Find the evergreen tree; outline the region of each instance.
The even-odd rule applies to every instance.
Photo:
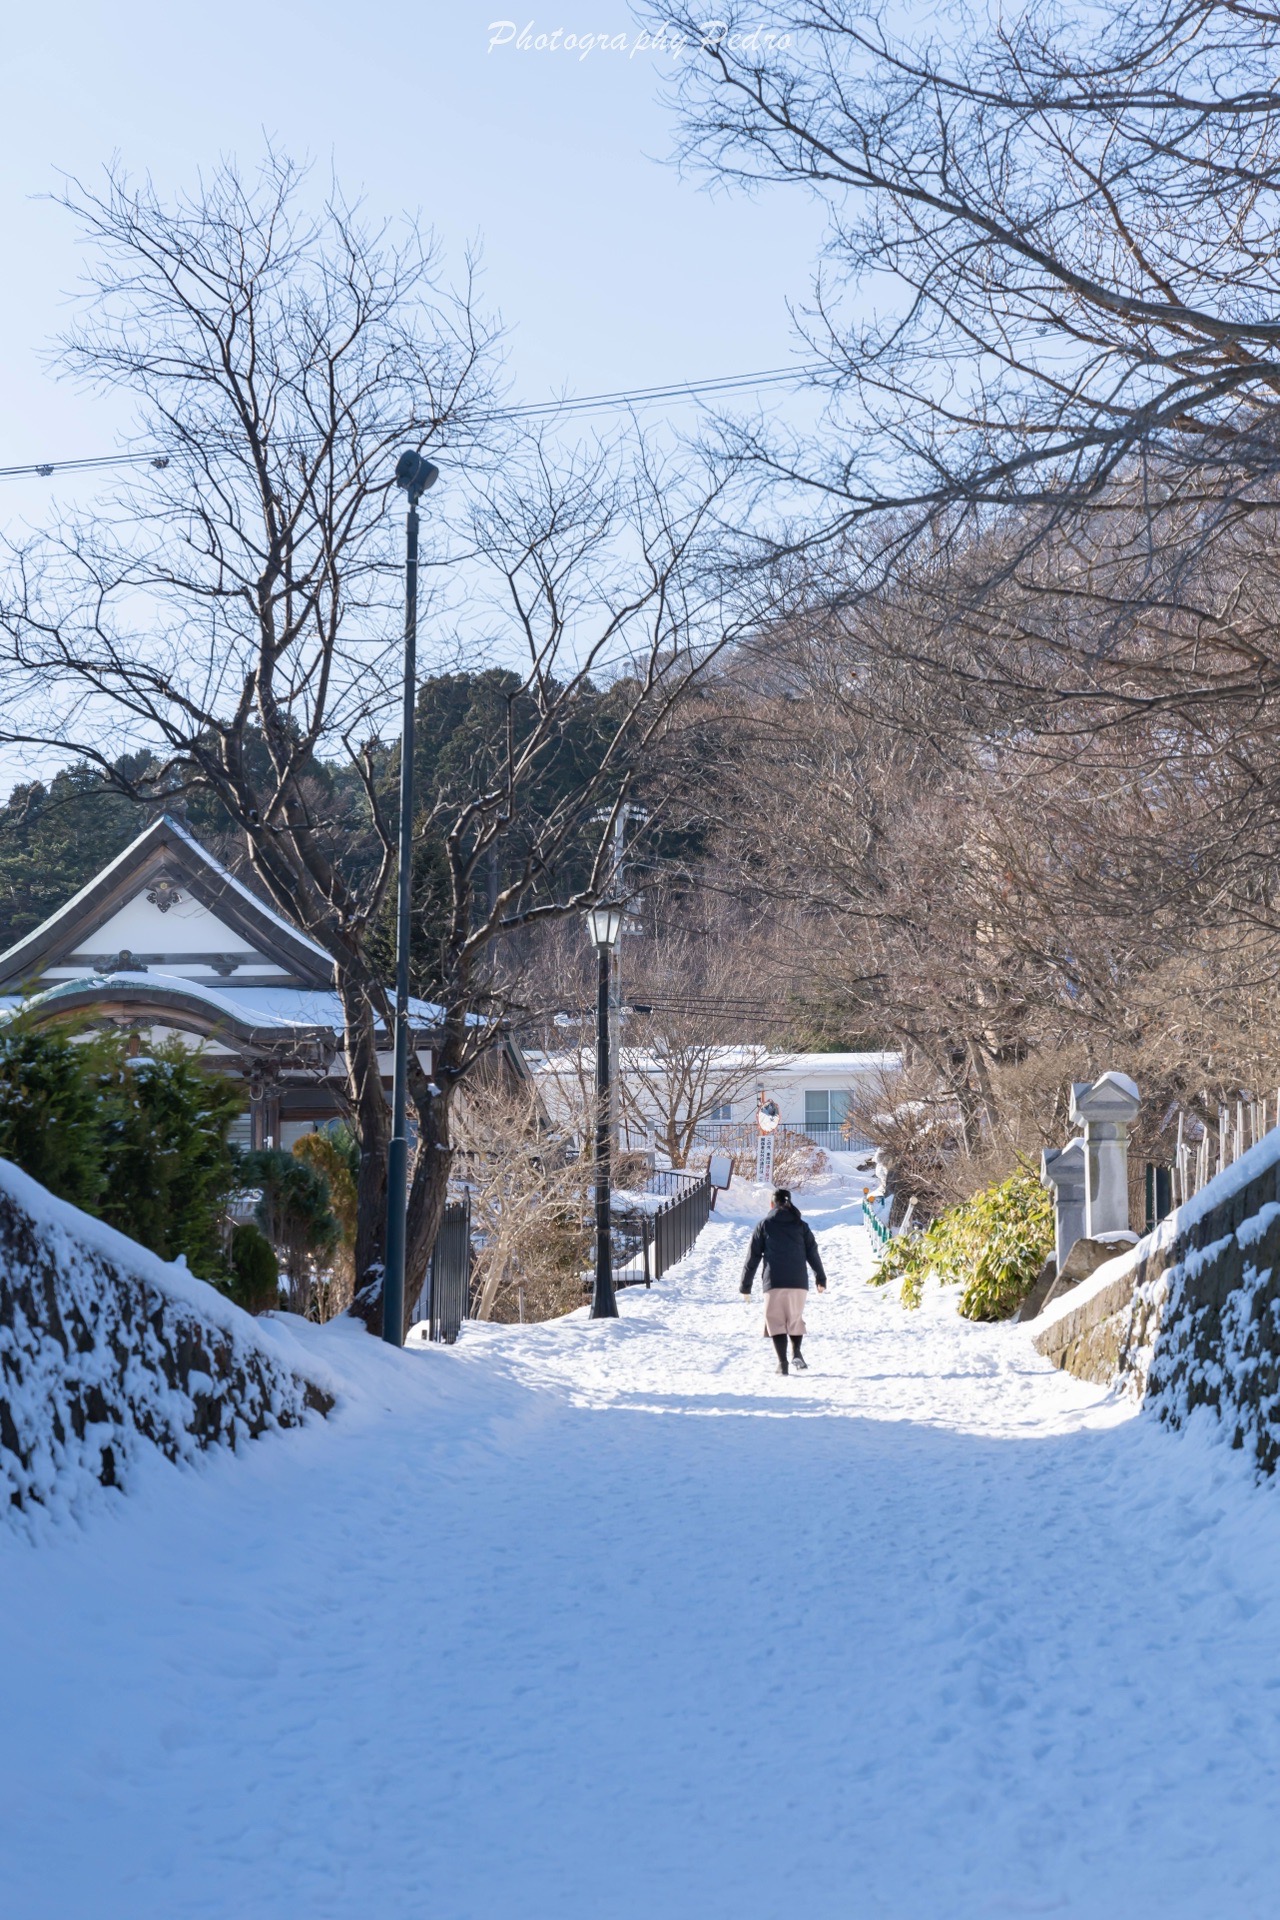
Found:
[[[65,1030],[36,1027],[14,1018],[0,1028],[0,1158],[7,1159],[58,1196],[90,1212],[96,1212],[105,1185],[99,1088],[84,1049]]]
[[[98,1068],[105,1190],[98,1210],[103,1218],[168,1260],[183,1254],[193,1272],[211,1279],[225,1272],[222,1229],[227,1201],[236,1181],[234,1155],[228,1137],[232,1121],[244,1108],[244,1094],[237,1084],[202,1067],[176,1038],[146,1056],[131,1056],[113,1035],[89,1043]]]
[[[0,1153],[58,1196],[101,1218],[168,1260],[183,1254],[193,1272],[211,1280],[224,1277],[223,1222],[236,1176],[228,1129],[244,1103],[240,1089],[225,1077],[208,1071],[175,1039],[148,1056],[130,1055],[131,1041],[118,1033],[79,1037],[62,1027],[40,1027],[15,1018],[0,1028]]]

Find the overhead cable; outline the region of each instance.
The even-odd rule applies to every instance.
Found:
[[[731,394],[802,382],[816,369],[802,365],[714,378],[490,409],[483,417],[491,421],[555,419],[642,408],[663,402],[716,394]],[[168,467],[171,455],[159,449],[143,449],[131,452],[73,458],[0,467],[0,479],[34,476],[48,478],[56,474],[89,472],[134,466]]]

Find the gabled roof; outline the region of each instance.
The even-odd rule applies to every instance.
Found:
[[[0,991],[17,989],[36,979],[49,967],[62,965],[90,939],[93,930],[148,887],[164,879],[183,885],[197,901],[286,974],[286,984],[326,991],[332,987],[333,965],[324,949],[274,911],[231,874],[179,822],[162,815],[60,909],[0,957]]]

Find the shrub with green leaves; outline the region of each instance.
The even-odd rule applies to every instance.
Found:
[[[243,1106],[243,1092],[224,1076],[209,1073],[176,1038],[140,1056],[131,1056],[114,1036],[95,1039],[85,1048],[97,1072],[106,1185],[97,1210],[103,1219],[168,1260],[182,1254],[194,1273],[214,1280],[226,1272],[223,1241],[225,1211],[236,1177],[228,1129]]]
[[[1008,1318],[1025,1298],[1054,1244],[1053,1198],[1028,1165],[1021,1164],[1008,1179],[943,1212],[925,1231],[902,1234],[888,1242],[870,1279],[876,1285],[899,1282],[901,1300],[909,1307],[919,1306],[926,1279],[932,1274],[942,1283],[964,1286],[958,1310],[973,1320],[990,1321]]]
[[[230,1262],[231,1276],[224,1289],[247,1312],[257,1314],[279,1305],[279,1269],[274,1249],[259,1227],[251,1222],[242,1222],[233,1229],[230,1242]]]
[[[290,1285],[291,1304],[296,1311],[305,1311],[311,1296],[311,1264],[331,1255],[339,1239],[339,1225],[331,1206],[331,1192],[328,1179],[312,1165],[282,1149],[261,1149],[242,1155],[238,1166],[243,1187],[260,1190],[261,1196],[255,1210],[257,1223],[277,1252]]]
[[[79,1034],[64,1026],[39,1026],[22,1016],[0,1024],[0,1153],[58,1196],[101,1218],[168,1260],[183,1255],[194,1274],[217,1281],[226,1276],[222,1224],[236,1179],[228,1129],[244,1103],[242,1093],[228,1078],[208,1071],[176,1038],[140,1056],[135,1039],[119,1033]]]
[[[38,1028],[17,1017],[0,1026],[0,1154],[56,1195],[89,1212],[96,1213],[106,1182],[101,1133],[100,1097],[96,1077],[83,1045],[64,1030]]]

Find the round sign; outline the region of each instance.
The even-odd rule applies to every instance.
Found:
[[[774,1100],[768,1099],[761,1103],[756,1114],[758,1128],[762,1134],[769,1134],[777,1129],[781,1119],[780,1108]]]

